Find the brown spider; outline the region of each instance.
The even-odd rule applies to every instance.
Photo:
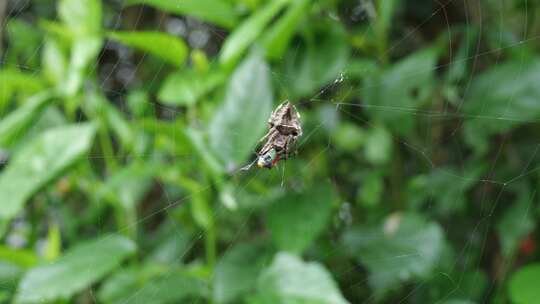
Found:
[[[266,135],[262,137],[260,142],[267,140],[257,154],[258,156],[254,163],[256,162],[258,167],[262,168],[263,167],[270,169],[283,157],[287,159],[290,153],[290,148],[302,134],[302,129],[300,123],[300,115],[294,106],[289,101],[285,101],[273,111],[268,121],[269,129]],[[244,168],[246,170],[250,168],[253,164],[253,163]]]

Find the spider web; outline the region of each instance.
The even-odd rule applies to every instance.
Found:
[[[317,137],[326,137],[326,144],[318,147],[319,151],[304,160],[303,167],[309,168],[315,165],[324,154],[332,154],[335,143],[333,136],[328,133],[327,126],[332,124],[331,119],[337,116],[341,119],[346,119],[367,128],[380,128],[379,124],[372,122],[362,111],[366,110],[397,113],[404,116],[413,116],[426,122],[432,127],[426,130],[425,144],[421,145],[418,141],[412,142],[394,134],[390,134],[394,146],[409,153],[411,158],[425,164],[426,172],[414,172],[415,174],[426,173],[437,170],[455,179],[457,184],[463,181],[471,181],[476,185],[472,188],[481,193],[480,200],[481,211],[466,243],[462,244],[453,260],[456,269],[473,259],[475,249],[473,243],[480,242],[481,256],[486,250],[490,229],[494,224],[493,216],[503,200],[507,199],[505,191],[516,182],[537,172],[540,167],[531,167],[536,161],[538,144],[518,174],[507,179],[495,178],[496,168],[502,167],[501,158],[506,145],[514,134],[504,135],[494,155],[489,156],[489,168],[483,178],[470,178],[466,171],[465,160],[461,158],[462,173],[456,173],[444,168],[432,153],[436,144],[430,138],[429,131],[446,124],[454,125],[456,120],[483,120],[516,121],[529,125],[538,124],[538,119],[518,119],[505,115],[506,111],[497,116],[485,115],[471,115],[463,112],[462,107],[469,88],[476,76],[472,74],[466,82],[464,95],[452,112],[446,102],[442,110],[426,110],[422,107],[381,106],[376,104],[369,104],[364,100],[350,100],[349,95],[361,92],[366,87],[358,88],[352,87],[340,99],[326,98],[325,94],[340,89],[348,79],[348,72],[343,70],[328,84],[315,94],[296,103],[299,111],[312,106],[331,105],[335,116],[327,120],[322,120],[310,128],[304,130],[304,135],[298,143],[298,158],[303,158],[302,150]],[[475,70],[478,60],[484,56],[498,55],[503,52],[536,41],[540,36],[530,36],[527,30],[529,24],[528,15],[528,2],[525,1],[525,11],[524,30],[520,41],[508,44],[503,44],[504,10],[500,9],[500,46],[486,51],[481,51],[478,42],[472,53],[460,61],[470,62],[471,70]],[[289,182],[302,177],[289,169],[288,162],[281,162],[279,170],[265,171],[260,170],[246,174],[239,172],[233,173],[231,179],[238,180],[237,184],[238,190],[245,190],[250,184],[266,175],[278,180],[282,188],[292,187]],[[178,198],[161,181],[156,181],[161,191],[161,200],[166,203],[163,207],[141,215],[134,225],[138,226],[165,213],[169,216],[171,210],[189,200],[198,193],[191,193]],[[410,37],[424,28],[434,18],[445,18],[450,33],[450,23],[447,19],[447,7],[454,4],[454,0],[439,3],[437,8],[403,37],[390,45],[387,52],[399,49]],[[118,61],[109,67],[111,71],[100,77],[101,82],[100,86],[108,96],[124,96],[126,87],[134,87],[129,78],[120,90],[108,89],[107,81],[124,66]],[[245,215],[245,219],[235,230],[236,236],[220,254],[226,253],[245,230],[249,229],[248,223],[256,211],[254,207]],[[271,73],[279,86],[273,89],[286,91],[286,82],[295,80],[289,76],[271,69]],[[448,50],[450,62],[437,65],[434,71],[441,71],[459,62],[452,59],[453,47],[456,42],[452,40],[452,35],[448,35]],[[429,279],[419,282],[397,301],[400,303],[410,301]],[[182,32],[177,23],[187,19],[171,18],[168,24],[159,23],[155,28],[165,28],[178,34]],[[441,276],[451,281],[455,291],[459,290],[463,279],[463,275],[441,272]],[[187,249],[177,260],[181,261],[203,239],[204,231],[194,235]],[[225,39],[225,35],[211,27],[199,24],[202,28],[202,37],[208,37],[213,35]],[[454,128],[453,133],[439,137],[440,142],[452,141],[463,128],[461,121]],[[182,115],[183,111],[152,102],[152,105],[173,116]],[[4,23],[23,14],[26,9],[14,10],[18,7],[10,1],[11,8]],[[336,280],[350,272],[357,271],[361,265],[356,265],[352,268],[338,271],[331,271]],[[352,282],[340,282],[345,289],[357,285],[367,285],[367,280]],[[143,54],[142,58],[134,65],[130,67],[131,73],[136,74],[147,55]],[[216,217],[227,209],[223,204],[214,204]],[[112,29],[119,28],[123,17],[120,12],[113,23]],[[153,84],[158,81],[157,75],[166,65],[162,64],[149,83]],[[144,10],[140,9],[134,22],[135,26],[142,20]],[[102,52],[92,69],[96,71],[106,52]],[[212,191],[212,183],[207,183],[198,192]],[[17,66],[21,69],[37,74],[42,72],[25,66]],[[338,177],[331,173],[329,177],[337,188]],[[452,296],[452,292],[441,296],[441,303]],[[478,32],[482,33],[484,23],[481,15]],[[456,139],[457,150],[467,150]],[[342,209],[351,207],[350,203],[344,201],[341,205]],[[378,301],[374,296],[363,301],[368,303]],[[179,232],[183,229],[175,221],[171,221]],[[452,225],[443,225],[445,232],[452,230]],[[494,282],[489,282],[488,291],[496,287]],[[525,64],[522,56],[521,67],[518,73],[522,73]],[[511,108],[514,98],[507,100],[507,107]],[[466,27],[472,24],[468,14],[466,18]],[[527,213],[533,204],[534,196],[529,201]],[[39,56],[42,45],[31,56]],[[473,13],[482,14],[483,9],[479,3],[478,11]],[[479,258],[475,268],[483,268]],[[111,48],[110,42],[106,41],[104,49]],[[437,193],[431,192],[430,200],[434,199]],[[191,157],[191,155],[175,155],[174,157]],[[396,256],[392,258],[399,262],[402,256]],[[130,157],[142,157],[145,155],[130,155]],[[401,77],[414,77],[415,73]],[[330,251],[326,259],[336,252]],[[385,86],[384,81],[375,85]],[[351,57],[359,55],[355,50]],[[202,43],[203,39],[191,43]],[[91,160],[100,156],[89,156]],[[119,230],[131,229],[127,226]],[[107,157],[125,157],[123,156],[102,156]],[[154,290],[157,295],[161,290]],[[491,201],[495,192],[495,200]],[[146,285],[142,288],[150,288]]]

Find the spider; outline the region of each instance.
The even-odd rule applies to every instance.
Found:
[[[257,159],[251,164],[244,168],[245,170],[249,169],[255,162],[260,169],[264,167],[270,169],[276,165],[281,158],[288,159],[291,147],[302,134],[302,129],[300,123],[300,115],[294,106],[289,101],[285,101],[276,108],[272,113],[268,121],[269,131],[261,138],[260,142],[267,141],[257,153]]]

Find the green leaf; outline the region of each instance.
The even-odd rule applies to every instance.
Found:
[[[429,48],[417,52],[405,58],[394,64],[389,68],[366,78],[364,82],[364,86],[362,90],[365,101],[366,108],[373,119],[382,123],[393,132],[403,135],[410,134],[413,130],[415,118],[411,113],[420,110],[420,106],[428,101],[433,87],[435,66],[437,58],[437,52],[433,48]]]
[[[108,179],[104,185],[97,194],[98,199],[110,195],[114,196],[126,211],[136,207],[138,202],[139,202],[149,189],[152,183],[152,179],[156,172],[152,167],[152,163],[150,163],[139,161],[134,161],[118,171]]]
[[[106,281],[102,288],[99,289],[98,297],[102,302],[109,303],[149,303],[153,304],[170,303],[182,303],[189,298],[196,299],[203,295],[207,295],[207,288],[203,282],[199,279],[187,274],[183,270],[176,268],[164,268],[152,264],[148,264],[141,268],[130,268],[117,272]]]
[[[355,227],[346,232],[343,238],[343,242],[349,253],[358,258],[363,265],[369,270],[369,283],[375,290],[375,295],[379,298],[392,289],[397,289],[399,283],[408,281],[412,279],[423,279],[428,277],[436,266],[444,245],[443,232],[440,226],[433,222],[429,222],[415,214],[393,214],[387,218],[384,224],[376,227]]]
[[[280,249],[297,253],[304,251],[317,237],[324,229],[328,223],[332,210],[333,203],[335,202],[335,195],[330,185],[326,184],[320,184],[306,189],[303,193],[287,195],[270,205],[266,214],[267,224],[271,232],[272,239]]]
[[[15,301],[17,303],[41,303],[45,301],[52,301],[58,299],[67,299],[86,288],[117,267],[127,257],[133,254],[136,249],[135,243],[130,240],[118,235],[107,235],[100,238],[80,243],[68,251],[59,259],[54,263],[36,267],[27,272],[22,279],[19,285]]]
[[[162,32],[154,31],[139,31],[135,32],[119,31],[107,33],[109,38],[129,46],[151,54],[163,60],[176,66],[180,66],[184,63],[188,53],[188,49],[184,41],[177,37]]]
[[[488,136],[499,133],[506,132],[519,125],[529,121],[538,119],[540,115],[540,85],[540,59],[536,59],[525,62],[513,61],[497,65],[474,78],[468,89],[463,107],[463,114],[468,116],[465,125],[465,140],[480,152],[487,150],[487,140]]]
[[[26,130],[30,128],[33,122],[38,116],[42,110],[51,100],[51,94],[47,93],[41,93],[43,94],[36,95],[29,99],[20,107],[5,117],[0,120],[0,147],[5,148],[9,147],[14,144],[16,140],[24,134]]]
[[[231,28],[238,22],[238,17],[230,1],[220,0],[183,0],[178,2],[167,0],[126,0],[127,5],[141,4],[148,5],[173,14],[186,15],[193,16],[202,20],[213,23],[226,28]]]
[[[348,303],[341,294],[337,285],[330,274],[321,264],[314,262],[304,262],[297,256],[285,253],[278,253],[269,267],[263,271],[258,280],[258,293],[262,303],[268,304],[272,303],[291,304],[301,303],[306,304],[339,304]]]
[[[43,50],[42,55],[42,59],[43,73],[45,78],[51,83],[57,86],[60,86],[62,80],[64,79],[67,67],[67,58],[61,48],[59,43],[54,39],[52,37],[48,37],[45,41]]]
[[[161,276],[153,279],[149,281],[140,289],[133,290],[132,295],[129,299],[128,303],[153,304],[180,303],[187,299],[200,299],[202,296],[207,294],[207,288],[203,282],[180,271],[173,271]],[[185,301],[190,303],[196,301]]]
[[[17,249],[11,248],[0,244],[0,260],[16,265],[23,268],[28,268],[34,266],[38,261],[38,257],[33,251],[22,249]]]
[[[213,298],[216,303],[229,303],[239,299],[238,297],[251,291],[255,288],[257,278],[264,265],[267,261],[267,257],[264,253],[262,246],[251,244],[238,244],[226,252],[217,263],[214,274],[213,293]]]
[[[233,63],[241,57],[241,56],[263,31],[268,24],[290,0],[272,0],[266,4],[263,8],[259,9],[249,17],[230,34],[225,41],[221,49],[219,58],[219,62],[227,66]]]
[[[209,127],[210,146],[216,154],[225,164],[227,169],[232,169],[236,168],[245,161],[248,155],[252,153],[258,141],[266,129],[266,122],[271,112],[273,96],[270,80],[270,70],[264,61],[257,53],[253,53],[241,63],[232,76],[227,88],[224,102],[215,112]]]
[[[26,97],[30,95],[38,92],[43,89],[43,81],[34,74],[22,72],[14,69],[5,69],[0,71],[0,115],[9,104],[14,94],[20,93],[22,97]]]
[[[377,126],[379,127],[375,127],[369,131],[366,137],[364,154],[367,161],[376,165],[386,164],[391,158],[392,154],[393,141],[392,136],[387,129],[381,126]]]
[[[63,23],[76,35],[84,36],[97,34],[101,31],[102,9],[100,0],[62,0],[58,2],[58,14]]]
[[[186,106],[193,105],[203,97],[226,81],[225,74],[219,71],[212,71],[203,74],[195,72],[191,70],[184,70],[169,74],[158,92],[158,98],[160,102],[167,105]]]
[[[64,126],[48,130],[23,147],[0,175],[0,195],[3,199],[0,211],[0,220],[9,220],[23,208],[25,202],[36,192],[49,183],[53,181],[80,158],[89,150],[95,130],[93,126],[88,124],[81,124],[77,125]]]
[[[519,304],[537,303],[540,298],[540,290],[538,287],[538,279],[540,276],[540,263],[533,263],[525,266],[512,275],[509,285],[509,292],[512,303]]]
[[[60,91],[68,97],[74,97],[81,87],[85,78],[87,69],[96,62],[96,58],[102,46],[102,39],[97,37],[89,37],[83,36],[77,38],[73,43],[71,49],[71,55],[65,79],[60,87]],[[74,111],[74,108],[69,110]]]
[[[349,56],[350,51],[345,30],[340,24],[327,22],[316,27],[310,35],[317,37],[316,39],[306,38],[306,42],[294,48],[290,48],[284,60],[284,74],[288,76],[289,81],[287,83],[294,96],[303,97],[312,95],[323,87],[331,82],[340,82],[339,75],[345,70]]]
[[[267,57],[273,59],[281,59],[286,50],[289,43],[296,31],[298,25],[306,16],[306,11],[311,0],[298,0],[293,2],[282,17],[266,31],[261,40],[262,45],[265,47]]]
[[[506,210],[496,227],[500,241],[503,255],[510,258],[517,248],[519,244],[519,242],[533,230],[535,226],[535,222],[532,215],[534,208],[533,203],[530,198],[524,195],[520,195],[519,199]]]

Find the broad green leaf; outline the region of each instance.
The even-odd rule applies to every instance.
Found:
[[[0,197],[2,197],[2,208],[0,208],[0,220],[9,220],[23,208],[25,202],[36,192],[54,180],[79,159],[89,150],[95,130],[93,126],[88,124],[81,124],[77,125],[64,126],[48,130],[23,147],[0,175]]]
[[[273,97],[269,68],[264,61],[257,53],[253,53],[242,62],[234,72],[226,90],[225,99],[221,106],[217,108],[209,126],[209,133],[210,145],[214,152],[223,162],[228,170],[236,168],[243,163],[252,152],[266,129],[266,122],[271,112]]]
[[[105,235],[100,238],[80,243],[68,251],[54,263],[36,267],[27,272],[19,284],[15,303],[38,303],[47,302],[59,299],[68,299],[76,293],[83,290],[120,265],[125,258],[135,253],[136,247],[134,242],[119,235]]]
[[[188,49],[184,41],[177,37],[162,32],[154,31],[139,31],[135,32],[119,31],[109,32],[107,36],[112,39],[129,46],[156,56],[167,62],[176,66],[181,66],[184,62],[188,54]]]
[[[535,120],[540,117],[540,85],[540,59],[524,61],[510,61],[506,63],[498,64],[474,78],[467,90],[463,107],[463,113],[468,118],[465,123],[465,140],[480,152],[484,152],[487,148],[487,138],[491,135],[508,131],[513,128],[528,121]]]
[[[530,264],[523,267],[513,274],[510,280],[509,286],[509,290],[510,298],[514,304],[522,304],[537,303],[540,298],[540,290],[538,287],[538,279],[540,276],[540,263],[536,263],[534,264]]]
[[[332,207],[335,202],[335,195],[333,189],[327,184],[320,184],[309,188],[301,193],[295,194],[289,194],[280,199],[269,206],[266,216],[267,224],[270,230],[272,238],[278,247],[283,250],[300,253],[306,249],[317,237],[325,228],[328,223],[332,211]]]
[[[263,31],[267,25],[280,11],[291,0],[271,0],[262,8],[256,11],[249,17],[230,34],[225,41],[221,49],[219,57],[219,61],[223,64],[227,66],[233,63],[241,57],[241,56]]]
[[[58,14],[63,23],[77,36],[85,36],[98,34],[101,30],[102,10],[101,0],[60,0],[58,3]]]
[[[212,71],[203,74],[195,72],[191,70],[182,70],[168,75],[158,93],[158,98],[160,102],[167,105],[188,106],[193,105],[203,97],[222,84],[226,79],[224,73],[217,71]]]
[[[187,129],[185,134],[187,138],[190,142],[195,151],[199,154],[204,163],[204,166],[208,168],[211,173],[215,176],[220,176],[224,170],[223,165],[214,153],[209,149],[209,145],[204,141],[203,133],[202,135],[200,131],[192,128]]]
[[[227,28],[231,28],[238,22],[238,17],[230,1],[222,0],[184,0],[180,1],[162,0],[126,0],[127,5],[141,4],[148,5],[173,14],[192,16],[211,23]]]
[[[420,107],[427,102],[432,90],[434,81],[434,74],[437,57],[436,49],[428,48],[414,53],[394,64],[386,70],[376,73],[365,79],[362,94],[367,111],[373,119],[382,123],[393,132],[403,135],[410,134],[413,130],[416,116],[410,114],[421,109]]]
[[[265,47],[268,58],[275,59],[280,59],[287,49],[287,47],[295,32],[299,23],[306,17],[306,9],[307,11],[311,0],[298,0],[292,2],[285,14],[266,31],[261,40],[263,46]]]
[[[51,93],[43,93],[41,94],[35,95],[27,100],[23,105],[0,120],[0,147],[5,148],[9,147],[14,144],[15,141],[24,134],[26,130],[30,128],[33,122],[38,116],[42,110],[51,100]]]
[[[213,298],[216,303],[233,303],[242,295],[246,294],[254,289],[256,285],[256,280],[263,266],[267,261],[267,257],[264,253],[262,246],[253,244],[239,244],[231,248],[221,257],[216,266],[213,281]]]
[[[271,265],[260,274],[258,281],[258,292],[262,304],[278,303],[283,304],[295,304],[299,303],[308,304],[341,304],[348,303],[341,294],[336,283],[326,268],[320,264],[315,262],[304,262],[297,256],[286,253],[278,253],[275,257]]]
[[[355,227],[346,232],[343,238],[344,244],[350,254],[358,258],[369,271],[369,284],[374,289],[376,297],[381,298],[387,291],[398,288],[400,282],[405,282],[415,279],[423,279],[428,277],[436,266],[443,247],[444,240],[442,228],[436,223],[430,222],[415,214],[393,214],[387,218],[383,225],[372,227]]]
[[[150,264],[140,268],[131,268],[117,272],[108,280],[99,291],[98,297],[102,302],[109,303],[148,303],[152,304],[171,303],[190,303],[187,299],[198,299],[207,294],[207,286],[199,279],[186,273],[182,270],[177,268],[164,268]]]
[[[324,87],[339,83],[342,80],[340,74],[344,72],[349,58],[350,49],[347,43],[347,38],[346,33],[340,24],[331,22],[325,22],[315,27],[310,35],[318,38],[315,39],[305,38],[305,42],[294,48],[290,48],[283,62],[284,74],[287,75],[287,84],[290,88],[292,94],[299,97],[312,96],[322,89],[321,93],[324,93]]]

